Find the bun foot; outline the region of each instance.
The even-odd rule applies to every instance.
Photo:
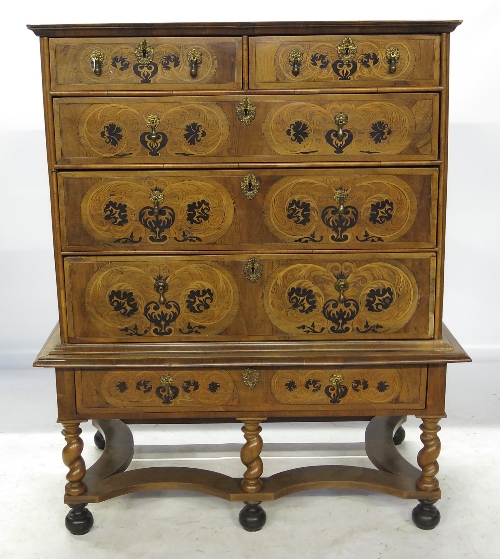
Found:
[[[433,503],[422,500],[421,499],[419,503],[412,511],[412,517],[413,521],[418,528],[425,530],[430,530],[435,528],[440,523],[440,513]]]
[[[65,521],[65,525],[69,532],[75,535],[83,535],[89,532],[92,527],[94,522],[92,513],[86,508],[87,503],[82,503],[84,504],[70,505],[71,510],[66,516]]]
[[[94,442],[97,448],[101,449],[99,450],[104,450],[105,446],[105,440],[103,436],[100,431],[96,431],[96,432],[94,436]]]
[[[259,503],[247,503],[244,508],[240,511],[239,516],[239,521],[242,527],[247,531],[251,532],[255,532],[261,530],[264,525],[266,521],[266,513],[262,508]]]
[[[400,445],[405,439],[405,431],[404,429],[401,425],[395,432],[393,436],[393,441],[395,445]]]

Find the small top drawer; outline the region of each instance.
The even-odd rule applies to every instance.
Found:
[[[135,36],[135,38],[75,39],[51,39],[50,44],[51,86],[52,91],[101,90],[138,90],[164,89],[179,90],[212,89],[240,90],[242,86],[242,38],[223,37],[213,38],[206,37],[200,38],[150,37],[146,39]]]
[[[426,87],[439,85],[440,73],[439,61],[440,57],[440,36],[418,35],[399,36],[391,35],[368,36],[364,35],[353,36],[328,35],[323,36],[271,37],[256,37],[250,39],[250,87],[257,89],[287,89],[373,87],[421,86]]]

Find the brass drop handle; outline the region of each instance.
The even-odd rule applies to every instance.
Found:
[[[344,138],[345,132],[342,128],[347,125],[348,121],[348,117],[344,112],[343,114],[342,112],[337,114],[334,118],[334,123],[338,126],[338,130],[334,132],[335,137],[340,141]]]
[[[289,61],[292,66],[292,72],[293,76],[297,77],[299,74],[300,70],[300,66],[303,60],[303,54],[300,50],[296,49],[294,49],[290,52],[289,57]]]
[[[150,199],[150,200],[154,205],[153,212],[155,216],[159,215],[159,208],[160,204],[162,204],[164,200],[164,196],[162,190],[156,187],[151,190]]]
[[[349,288],[349,284],[346,280],[345,278],[341,278],[336,281],[334,285],[335,289],[339,292],[339,302],[344,303],[345,301],[345,291]]]
[[[171,386],[173,383],[173,378],[171,374],[166,373],[161,375],[160,379],[160,383],[162,386],[166,386],[168,390],[168,394],[170,399],[173,399],[174,395]]]
[[[395,46],[389,46],[386,50],[386,54],[388,65],[389,63],[389,72],[393,75],[396,71],[396,65],[400,58],[400,53],[399,49]]]
[[[346,201],[348,197],[348,191],[341,187],[340,188],[335,190],[334,199],[339,205],[337,210],[339,214],[343,214],[345,213],[345,209],[344,204]]]
[[[199,49],[193,48],[188,52],[187,59],[190,66],[190,74],[193,79],[197,77],[197,71],[198,67],[202,62],[202,53]]]
[[[167,291],[168,289],[168,285],[166,281],[162,276],[158,276],[156,279],[154,286],[155,291],[160,295],[159,301],[160,305],[164,305],[165,303],[165,299],[164,295]]]
[[[151,114],[146,118],[146,125],[151,129],[151,133],[149,135],[150,140],[155,141],[160,138],[160,136],[156,131],[156,129],[160,122],[160,120],[157,115]]]
[[[333,373],[329,378],[330,383],[337,386],[338,389],[339,385],[343,384],[344,380],[343,376],[339,373]]]
[[[100,76],[102,72],[102,68],[104,57],[102,50],[96,49],[92,51],[90,58],[91,62],[92,70],[95,75]]]
[[[145,39],[135,48],[134,53],[138,63],[141,65],[147,66],[152,62],[154,54],[154,50],[150,43]]]

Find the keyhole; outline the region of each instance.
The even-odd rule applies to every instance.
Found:
[[[253,190],[253,185],[250,181],[248,184],[248,190],[251,191]]]
[[[147,53],[146,48],[143,48],[142,51],[143,54],[143,58],[146,58],[147,57]]]
[[[251,269],[251,273],[254,274],[255,274],[255,267],[252,263]]]

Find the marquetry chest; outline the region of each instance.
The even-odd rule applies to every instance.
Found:
[[[75,535],[89,531],[94,520],[86,505],[135,491],[178,488],[195,490],[246,503],[239,520],[248,531],[260,530],[266,519],[261,503],[305,488],[363,488],[419,500],[412,519],[422,529],[437,526],[439,421],[444,416],[446,363],[469,359],[442,323],[444,240],[447,164],[448,61],[450,33],[460,22],[358,22],[29,26],[40,37],[60,322],[34,364],[56,368],[59,416],[66,442],[62,456],[69,469],[64,501],[70,506],[65,525]],[[243,476],[239,480],[204,470],[180,468],[126,469],[133,457],[133,438],[126,422],[207,422],[211,420],[241,421],[246,442],[242,448]],[[263,475],[261,422],[285,418],[330,421],[348,418],[370,421],[366,431],[366,453],[377,469],[331,466],[291,470],[267,478]],[[408,414],[423,418],[418,469],[402,459],[395,446],[404,440],[402,424]],[[81,455],[80,421],[94,420],[103,457],[87,471]]]

